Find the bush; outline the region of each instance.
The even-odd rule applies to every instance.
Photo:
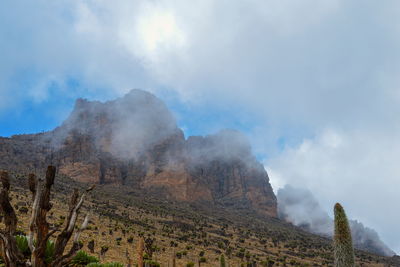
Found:
[[[84,251],[81,250],[74,256],[69,265],[69,266],[74,267],[81,267],[86,266],[91,263],[98,263],[99,261],[97,257],[89,255]]]
[[[47,240],[46,248],[45,253],[45,261],[48,265],[49,264],[55,259],[53,259],[55,251],[55,243],[51,240]]]
[[[15,235],[16,243],[16,244],[19,250],[25,257],[29,257],[31,253],[28,245],[28,241],[26,236],[22,235],[17,235],[16,237]]]
[[[123,267],[125,266],[121,263],[115,262],[111,262],[113,263],[106,263],[102,264],[98,263],[91,263],[85,266],[90,267]]]
[[[145,260],[144,262],[145,266],[152,267],[158,267],[162,266],[157,262],[152,260]]]
[[[206,258],[204,257],[200,257],[199,262],[201,263],[205,263],[206,262]]]
[[[194,267],[195,265],[196,264],[192,262],[188,262],[186,265],[186,267]]]
[[[220,258],[220,267],[226,267],[225,258],[223,254],[222,254]]]
[[[15,237],[17,246],[20,252],[27,258],[31,257],[31,252],[28,245],[28,240],[26,236],[24,235],[16,235]],[[45,256],[45,263],[50,264],[53,260],[54,253],[55,249],[55,245],[53,241],[52,240],[48,240],[46,245]]]

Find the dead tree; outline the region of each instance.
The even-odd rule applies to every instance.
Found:
[[[56,168],[52,166],[49,166],[46,173],[45,180],[37,179],[34,174],[29,175],[29,190],[31,191],[33,200],[31,217],[29,225],[29,232],[27,238],[29,247],[31,254],[30,259],[25,259],[21,252],[18,250],[15,238],[15,233],[17,222],[17,218],[14,210],[10,203],[9,194],[10,184],[7,172],[2,172],[0,176],[2,185],[0,196],[0,207],[5,219],[5,229],[0,231],[0,242],[4,259],[7,266],[14,267],[30,266],[35,267],[44,267],[51,266],[60,267],[67,264],[81,247],[79,240],[81,232],[86,229],[89,219],[87,214],[81,226],[75,233],[72,245],[68,252],[64,253],[65,249],[73,234],[79,211],[84,201],[86,194],[94,188],[94,185],[88,189],[80,196],[77,190],[74,190],[69,205],[69,213],[64,227],[58,235],[55,244],[55,251],[53,256],[53,260],[50,264],[45,262],[45,253],[48,239],[61,230],[55,229],[50,230],[47,220],[47,214],[52,207],[50,200],[51,189],[54,183]]]
[[[130,257],[130,255],[128,249],[126,249],[125,254],[127,261],[127,267],[131,267],[132,265],[132,261]]]
[[[0,193],[0,207],[1,211],[4,215],[4,219],[5,229],[0,230],[0,236],[2,253],[6,266],[14,267],[25,266],[25,262],[23,254],[19,250],[16,243],[15,234],[17,223],[17,218],[14,209],[10,203],[9,199],[9,194],[10,184],[8,174],[7,172],[2,172],[0,175],[2,186]]]
[[[144,241],[143,237],[140,237],[138,241],[137,248],[137,257],[138,267],[143,267],[143,261],[144,263],[143,259],[144,245]]]
[[[176,267],[176,256],[175,249],[173,250],[172,259],[172,267]]]

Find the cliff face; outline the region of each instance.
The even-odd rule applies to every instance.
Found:
[[[263,215],[276,216],[276,199],[269,182],[268,176],[262,165],[256,160],[245,137],[236,131],[227,130],[205,137],[189,137],[186,141],[182,132],[177,126],[174,118],[165,105],[153,95],[139,90],[134,90],[122,98],[104,103],[87,101],[81,99],[77,100],[75,107],[69,118],[59,127],[50,132],[34,135],[23,135],[10,138],[0,138],[0,168],[36,169],[49,164],[55,164],[61,173],[79,181],[104,184],[118,183],[141,190],[156,193],[163,197],[180,201],[198,201],[217,202],[226,205],[246,205]]]

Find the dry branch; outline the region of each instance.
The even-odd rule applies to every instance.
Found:
[[[33,203],[31,216],[29,224],[29,232],[27,238],[29,248],[31,252],[30,259],[25,259],[19,250],[16,243],[15,234],[17,223],[17,218],[14,210],[10,202],[9,194],[10,184],[8,172],[0,172],[0,179],[2,186],[0,193],[0,210],[4,216],[5,229],[0,230],[0,247],[6,266],[13,267],[25,267],[29,266],[36,267],[63,266],[69,263],[76,253],[82,246],[79,240],[80,235],[87,227],[89,220],[89,215],[86,216],[81,226],[74,235],[73,243],[68,253],[64,255],[65,248],[72,236],[79,212],[85,199],[87,193],[93,190],[94,186],[90,187],[80,196],[77,190],[74,190],[69,203],[69,215],[65,226],[56,239],[54,259],[50,264],[45,262],[45,254],[47,243],[50,237],[60,230],[58,229],[49,230],[49,224],[47,221],[47,213],[51,210],[52,206],[50,202],[51,190],[54,183],[56,168],[52,166],[49,166],[46,173],[45,180],[37,179],[36,175],[30,174],[28,178],[28,187],[32,194]]]
[[[7,172],[3,171],[0,175],[0,179],[2,184],[0,195],[0,209],[4,216],[5,229],[0,231],[0,236],[2,251],[2,253],[6,266],[15,267],[24,266],[23,263],[24,261],[22,253],[18,249],[16,243],[15,234],[17,223],[17,218],[14,209],[10,203],[9,192],[10,187],[9,176]]]

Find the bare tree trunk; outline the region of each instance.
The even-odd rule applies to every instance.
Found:
[[[125,254],[125,255],[127,259],[127,267],[131,267],[132,265],[132,261],[129,254],[128,249],[126,249]]]
[[[73,241],[73,244],[69,252],[65,255],[63,255],[66,246],[72,235],[77,219],[79,211],[83,203],[87,193],[93,190],[94,186],[92,186],[83,193],[80,198],[77,190],[75,190],[71,197],[69,205],[69,213],[66,224],[63,230],[57,237],[55,245],[55,249],[53,266],[62,266],[72,258],[81,247],[79,240],[80,235],[87,227],[89,219],[89,215],[86,216],[84,221],[79,229],[75,234]]]
[[[175,249],[173,250],[172,261],[172,267],[176,267],[176,256]]]
[[[137,258],[138,263],[138,267],[143,267],[143,255],[144,245],[144,241],[143,237],[140,237],[140,238],[138,242],[137,250],[138,260]]]
[[[36,242],[36,246],[32,252],[32,265],[36,267],[46,267],[45,258],[45,252],[48,239],[51,236],[48,236],[49,230],[49,225],[47,221],[47,212],[51,209],[52,205],[50,202],[50,198],[51,188],[54,183],[55,176],[56,170],[54,166],[49,166],[46,173],[45,182],[39,196],[39,205],[38,210],[34,219],[34,223],[36,232],[35,234]],[[42,185],[40,181],[37,185],[38,186]]]
[[[26,266],[24,262],[23,255],[18,249],[16,244],[15,235],[16,228],[17,224],[17,218],[14,209],[10,203],[9,194],[10,185],[8,173],[6,172],[1,172],[0,179],[2,184],[2,188],[0,194],[0,209],[4,215],[4,219],[5,229],[0,231],[0,236],[2,251],[6,265],[12,267]]]
[[[29,266],[36,267],[44,267],[48,266],[45,261],[45,253],[48,239],[59,229],[54,229],[50,231],[47,219],[47,214],[52,207],[50,200],[51,189],[54,183],[56,168],[52,166],[49,166],[46,173],[45,181],[36,178],[33,174],[29,175],[29,188],[32,193],[32,197],[33,201],[31,218],[29,224],[28,245],[32,253],[30,260],[26,260],[18,248],[16,243],[15,234],[17,223],[17,218],[14,209],[10,203],[9,194],[10,184],[7,172],[1,172],[0,175],[2,186],[0,193],[0,210],[4,215],[5,230],[0,230],[0,245],[1,253],[5,261],[6,266],[11,267],[25,267]],[[56,267],[66,265],[81,247],[79,240],[81,232],[85,230],[89,221],[88,214],[85,218],[81,226],[75,233],[70,251],[64,255],[65,248],[73,233],[79,211],[83,203],[86,193],[92,190],[95,186],[92,186],[83,193],[79,199],[79,192],[75,191],[71,198],[69,214],[67,224],[62,232],[58,235],[55,248],[54,260],[50,265]]]

